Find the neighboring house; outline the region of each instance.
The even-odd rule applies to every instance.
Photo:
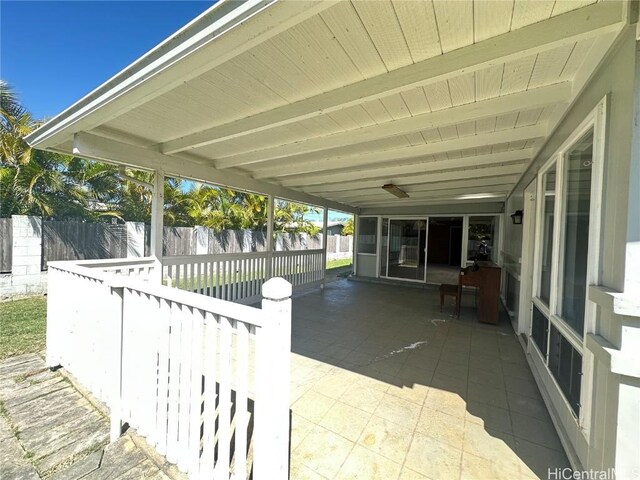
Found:
[[[341,221],[335,221],[331,222],[328,222],[327,228],[326,230],[328,235],[342,235],[342,231],[344,227],[345,222]],[[313,222],[317,227],[322,228],[322,222]]]
[[[481,253],[502,267],[502,293],[555,426],[574,468],[598,470],[614,468],[621,479],[640,471],[640,184],[640,58],[636,1],[570,2],[401,2],[394,4],[379,2],[221,2],[26,138],[32,147],[156,171],[155,186],[168,174],[266,194],[272,210],[275,196],[321,207],[356,214],[356,276],[428,283],[458,272]],[[191,281],[191,290],[226,300],[254,301],[265,278],[282,275],[296,286],[323,281],[325,252],[273,252],[202,259],[163,259],[159,239],[162,228],[162,191],[155,188],[151,259],[145,265],[51,266],[60,281],[82,293],[71,299],[62,287],[49,290],[48,362],[82,370],[83,341],[71,360],[59,339],[78,331],[60,320],[68,303],[90,301],[112,315],[105,324],[123,317],[125,337],[141,325],[134,319],[164,318],[191,340],[191,328],[220,317],[221,339],[231,345],[231,328],[240,328],[240,338],[269,327],[259,311],[153,285],[169,279],[178,286]],[[275,438],[253,446],[263,472],[282,472],[284,454],[273,454],[288,427],[286,384],[275,384],[258,395],[277,415],[256,414],[256,426],[267,420]],[[141,399],[121,416],[158,439]],[[102,269],[147,276],[150,281],[111,286]],[[287,378],[288,365],[270,360],[269,379]],[[116,406],[137,381],[125,378],[113,397]],[[125,344],[124,374],[139,363]],[[285,308],[282,298],[267,288],[276,310]],[[522,210],[522,224],[513,224],[511,215]],[[158,440],[161,453],[175,451]],[[109,379],[109,361],[99,364]],[[200,402],[191,406],[200,421]],[[196,374],[192,388],[200,389],[202,383]],[[167,355],[165,340],[157,355]],[[187,458],[184,469],[197,471]],[[229,388],[229,378],[222,376],[222,387]]]

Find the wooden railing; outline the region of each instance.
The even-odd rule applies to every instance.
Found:
[[[322,250],[300,250],[302,251],[258,252],[235,254],[220,254],[164,257],[162,261],[163,265],[163,277],[166,285],[220,299],[249,304],[259,300],[262,286],[267,279],[277,276],[284,278],[294,286],[308,285],[319,282],[323,279],[324,269]]]
[[[73,262],[51,262],[50,267],[47,336],[47,362],[50,367],[61,365],[110,408],[112,440],[120,435],[123,421],[135,428],[147,441],[191,478],[237,479],[256,478],[287,478],[289,434],[289,364],[291,329],[291,285],[282,278],[274,278],[262,285],[262,310],[104,271]]]

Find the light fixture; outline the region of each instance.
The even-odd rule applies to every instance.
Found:
[[[409,198],[409,195],[398,187],[393,184],[386,184],[382,186],[384,190],[399,198]]]
[[[513,223],[514,224],[518,225],[522,224],[523,216],[523,211],[521,210],[516,210],[511,216]]]

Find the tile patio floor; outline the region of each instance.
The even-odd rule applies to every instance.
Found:
[[[373,284],[341,280],[328,285],[324,293],[317,290],[294,298],[291,379],[292,428],[291,441],[291,478],[431,479],[507,479],[547,477],[547,468],[570,466],[527,364],[523,351],[509,323],[504,317],[497,327],[475,322],[474,294],[465,294],[460,321],[452,317],[453,305],[449,304],[441,314],[437,290]]]

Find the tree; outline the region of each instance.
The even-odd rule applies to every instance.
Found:
[[[352,216],[344,223],[342,231],[342,235],[353,235],[354,233],[354,217]]]

